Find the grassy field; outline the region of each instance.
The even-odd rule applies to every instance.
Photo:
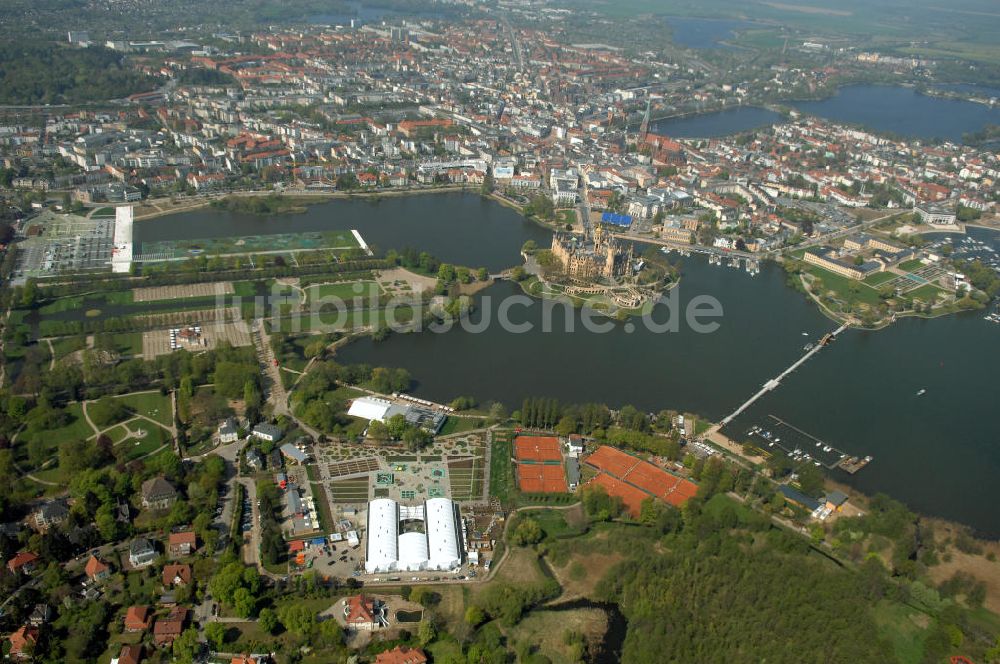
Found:
[[[120,424],[106,431],[104,435],[108,437],[112,442],[115,445],[119,444],[130,435],[130,430],[128,426],[124,424]]]
[[[542,568],[538,558],[538,554],[533,548],[517,547],[512,546],[506,558],[495,574],[494,580],[501,583],[516,584],[542,583],[548,578]],[[481,593],[489,584],[474,587],[472,591],[473,596]]]
[[[511,431],[499,431],[494,433],[490,464],[490,480],[489,493],[500,500],[504,504],[509,504],[513,497],[515,481],[513,467],[510,460],[513,453],[513,436]]]
[[[538,610],[532,611],[517,625],[508,631],[508,638],[515,643],[530,643],[536,646],[539,653],[554,664],[574,664],[579,661],[578,654],[563,638],[568,629],[597,639],[606,632],[608,622],[606,612],[596,608],[581,608],[564,611],[550,611]]]
[[[156,450],[167,441],[169,434],[163,429],[148,422],[140,421],[131,423],[130,428],[134,431],[140,429],[147,433],[142,439],[134,438],[127,439],[121,444],[127,448],[126,460],[130,461],[146,455]]]
[[[1000,64],[1000,48],[994,45],[965,43],[960,41],[952,42],[938,42],[927,46],[923,45],[915,48],[901,48],[895,49],[905,56],[914,56],[929,58],[955,58],[978,61],[996,66]]]
[[[366,298],[376,297],[382,292],[380,287],[375,281],[355,281],[349,282],[318,284],[310,286],[306,289],[308,298],[312,300],[323,298],[338,298],[344,300],[350,300],[357,297]]]
[[[547,537],[561,538],[583,534],[586,529],[586,521],[581,508],[558,510],[551,509],[526,512],[527,516],[537,521]]]
[[[578,220],[578,216],[575,209],[564,209],[556,212],[556,221],[560,224],[575,224]]]
[[[932,303],[936,301],[939,296],[945,293],[944,290],[932,284],[927,284],[906,293],[908,296],[914,299],[918,299],[926,303]]]
[[[170,396],[164,396],[155,391],[146,393],[134,393],[118,397],[136,413],[150,418],[166,426],[172,426],[173,420]]]
[[[124,355],[132,355],[134,356],[141,355],[143,351],[142,332],[134,332],[132,333],[116,333],[110,335],[111,347],[116,351]]]
[[[309,361],[306,356],[305,351],[308,346],[322,342],[328,345],[337,338],[333,335],[311,335],[307,334],[291,338],[286,343],[281,350],[282,351],[277,358],[284,369],[289,369],[295,372],[303,372]]]
[[[899,269],[907,272],[912,271],[921,267],[924,263],[919,259],[911,259],[903,262],[898,265]]]
[[[84,418],[81,403],[74,402],[66,406],[64,410],[71,418],[67,425],[56,429],[39,431],[33,434],[25,433],[18,439],[25,442],[35,439],[44,441],[53,452],[60,441],[73,440],[84,440],[93,435],[93,431]]]
[[[71,337],[67,337],[55,340],[52,343],[55,356],[57,361],[62,358],[70,354],[86,347],[86,341],[84,337],[80,336],[75,336]]]
[[[47,303],[38,309],[39,313],[45,315],[76,310],[84,307],[91,308],[112,305],[133,305],[133,295],[131,290],[124,291],[112,291],[96,294],[61,297]]]
[[[486,420],[478,418],[460,417],[449,416],[438,435],[445,435],[463,432],[483,427]]]
[[[269,331],[278,331],[295,334],[315,331],[326,332],[384,324],[386,320],[385,310],[381,309],[374,310],[364,309],[350,311],[341,315],[334,311],[327,311],[294,317],[283,317],[276,320],[268,319],[267,323]],[[407,305],[394,308],[394,320],[398,323],[407,323],[412,320],[413,308]]]
[[[899,275],[891,272],[878,272],[866,277],[863,281],[863,283],[876,288],[885,283],[894,279]]]
[[[829,291],[833,291],[835,298],[848,302],[859,302],[875,307],[881,302],[877,291],[861,282],[836,274],[815,266],[810,265],[802,267],[804,271],[822,280],[824,294]]]
[[[63,312],[78,309],[83,306],[84,296],[70,296],[56,299],[41,306],[38,309],[39,314],[45,315]]]
[[[924,651],[924,642],[926,638],[929,618],[915,609],[894,602],[882,601],[875,607],[874,614],[875,621],[881,636],[891,644],[897,661],[903,664],[918,664],[923,661]]]

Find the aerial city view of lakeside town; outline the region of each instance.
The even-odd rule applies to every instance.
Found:
[[[1000,359],[1000,17],[989,0],[909,3],[806,0],[801,4],[629,0],[349,1],[102,3],[12,0],[0,9],[0,400],[0,634],[4,659],[23,662],[302,664],[780,662],[1000,663],[1000,423],[995,416]]]

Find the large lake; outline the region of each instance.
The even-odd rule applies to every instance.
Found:
[[[938,138],[960,142],[963,134],[979,131],[988,124],[1000,124],[1000,109],[962,100],[945,99],[918,94],[914,89],[894,86],[865,86],[844,86],[833,96],[822,100],[794,102],[793,106],[803,112],[833,121],[860,125],[875,130],[923,140]],[[746,106],[718,112],[659,121],[653,124],[653,132],[681,138],[708,138],[725,136],[781,122],[781,115],[763,108]]]
[[[359,197],[312,205],[303,213],[271,217],[230,212],[210,207],[187,213],[135,222],[133,233],[141,251],[142,242],[356,229],[375,251],[410,248],[432,251],[441,261],[498,271],[520,262],[519,249],[528,238],[547,246],[551,234],[510,209],[471,193],[443,193],[408,196],[388,196],[378,199]]]
[[[494,323],[478,334],[456,328],[446,333],[395,334],[380,344],[363,339],[340,350],[340,361],[406,367],[417,379],[415,394],[441,402],[469,394],[484,402],[499,399],[515,410],[526,396],[552,396],[565,402],[598,401],[614,406],[631,403],[648,410],[671,408],[696,412],[718,421],[803,354],[803,345],[836,327],[803,296],[787,286],[782,269],[767,263],[757,277],[694,257],[683,259],[683,279],[677,291],[681,312],[696,295],[712,295],[725,311],[714,334],[698,334],[682,322],[677,332],[654,333],[641,325],[612,324],[609,333],[588,332],[582,325],[579,310],[554,309],[554,332],[540,330],[545,304],[537,300],[511,308],[513,322],[535,322],[534,331],[511,334]],[[1000,385],[1000,325],[984,321],[981,312],[930,320],[906,319],[881,332],[846,331],[728,428],[727,433],[740,439],[750,426],[773,414],[850,454],[875,456],[875,462],[853,477],[837,471],[834,476],[867,492],[886,491],[920,511],[968,523],[987,535],[1000,536],[996,507],[1000,494],[1000,419],[996,415]],[[347,199],[311,207],[308,213],[268,219],[210,209],[135,223],[138,240],[356,228],[379,247],[413,246],[451,262],[497,268],[517,264],[520,245],[529,238],[545,245],[549,234],[502,206],[467,193],[385,198],[379,203]],[[494,321],[501,301],[521,293],[512,283],[500,283],[482,292],[477,321],[488,308]],[[1000,248],[1000,235],[972,228],[969,234]],[[565,332],[565,320],[573,321],[575,332]],[[667,311],[661,306],[655,318],[662,321]]]
[[[664,120],[653,122],[651,130],[655,133],[678,138],[710,138],[721,137],[772,125],[782,121],[781,115],[765,108],[746,106],[727,110]]]
[[[834,121],[856,124],[878,131],[889,132],[912,138],[928,139],[939,138],[960,143],[963,134],[978,131],[988,124],[1000,124],[1000,109],[962,100],[944,99],[920,94],[910,87],[859,85],[841,88],[834,96],[820,101],[797,102],[793,105],[801,111]]]

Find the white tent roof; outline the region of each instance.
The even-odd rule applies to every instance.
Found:
[[[348,411],[348,415],[370,420],[384,421],[387,413],[393,404],[389,401],[372,397],[360,397],[353,401]]]
[[[398,520],[397,505],[395,501],[388,499],[377,499],[369,502],[368,513],[368,524],[365,568],[368,573],[392,571],[398,558]]]
[[[448,570],[458,567],[462,559],[460,548],[459,528],[454,501],[444,498],[428,499],[423,505],[411,506],[399,505],[395,500],[383,498],[370,501],[368,509],[368,525],[366,559],[365,568],[367,573],[386,572],[400,570],[414,571],[423,569]],[[410,532],[399,534],[399,524],[401,520],[424,520],[424,532]]]
[[[429,567],[437,570],[451,569],[461,564],[461,553],[459,549],[459,540],[455,510],[453,501],[445,498],[433,498],[426,501],[426,530],[429,552]]]
[[[428,561],[428,542],[425,534],[418,532],[408,532],[399,536],[398,540],[399,560],[399,564],[398,568],[402,570],[413,571],[424,569]]]

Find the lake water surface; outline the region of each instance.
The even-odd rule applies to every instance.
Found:
[[[818,101],[795,102],[794,106],[801,111],[833,121],[857,124],[877,131],[890,132],[910,138],[927,139],[938,138],[960,143],[963,134],[979,131],[988,124],[1000,124],[1000,109],[962,100],[945,99],[920,94],[911,88],[891,86],[859,85],[841,88],[834,96]]]

